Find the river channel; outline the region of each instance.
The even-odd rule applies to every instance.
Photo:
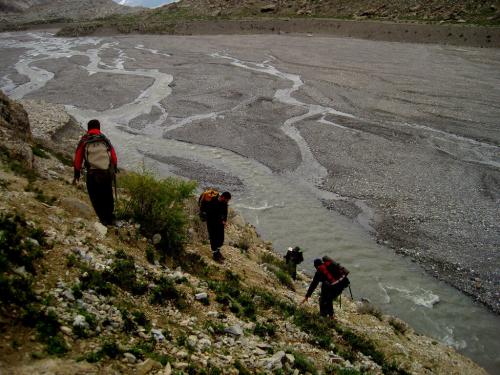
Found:
[[[326,140],[314,133],[318,129],[328,129],[329,135],[344,142],[365,137],[364,132],[351,124],[374,121],[369,108],[380,114],[376,121],[383,119],[382,110],[375,105],[354,106],[348,104],[356,95],[336,95],[327,101],[323,80],[306,80],[304,71],[324,68],[304,67],[293,70],[283,61],[291,57],[282,49],[318,44],[313,53],[325,55],[324,60],[335,59],[335,53],[358,51],[361,56],[352,65],[359,64],[367,48],[372,48],[370,57],[392,53],[396,45],[412,51],[412,45],[300,36],[254,36],[192,37],[138,36],[67,39],[41,33],[12,33],[0,35],[1,58],[0,87],[14,99],[39,99],[66,105],[67,111],[82,124],[93,118],[100,119],[106,133],[115,145],[122,167],[136,169],[144,164],[163,176],[173,174],[198,179],[201,185],[210,184],[234,190],[233,207],[255,226],[264,239],[272,241],[276,250],[281,253],[289,246],[300,245],[304,250],[303,269],[312,273],[312,260],[323,255],[330,255],[351,270],[352,292],[355,299],[366,298],[386,312],[406,320],[418,331],[454,347],[477,362],[493,374],[500,370],[500,340],[500,318],[456,289],[432,276],[411,258],[398,255],[390,248],[374,240],[374,223],[378,220],[376,211],[364,194],[349,195],[342,189],[326,188],[325,182],[332,178],[332,169],[320,156]],[[500,163],[497,128],[489,127],[489,135],[482,138],[428,125],[425,119],[420,124],[400,123],[423,139],[431,139],[444,154],[473,161],[497,173]],[[419,46],[420,52],[442,54],[444,59],[461,59],[461,54],[474,55],[497,80],[500,75],[495,59],[500,55],[498,51],[482,52],[473,49],[444,51],[437,46]],[[327,208],[325,202],[348,205],[354,211],[354,215],[343,215]],[[353,90],[348,78],[344,76],[334,88],[349,93]],[[214,172],[209,176],[198,175],[193,164]],[[342,51],[325,49],[334,40],[343,46]],[[369,90],[374,90],[368,78],[363,85]],[[366,149],[375,159],[380,152]],[[497,258],[492,257],[493,267],[498,269]],[[352,69],[349,74],[360,75],[359,69]],[[343,76],[349,73],[339,69],[338,74]],[[471,70],[480,69],[471,62]],[[357,184],[366,183],[359,177]]]

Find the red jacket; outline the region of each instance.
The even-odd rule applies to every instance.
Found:
[[[84,154],[87,136],[96,135],[102,135],[101,131],[98,129],[92,129],[87,131],[87,134],[82,137],[79,143],[75,152],[74,161],[74,169],[75,177],[79,179],[81,168],[82,170],[82,166],[84,159]],[[109,141],[108,142],[110,146],[110,150],[111,162],[113,166],[117,167],[117,158],[116,153],[113,147]]]

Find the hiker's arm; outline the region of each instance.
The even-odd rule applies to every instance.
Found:
[[[84,154],[85,142],[81,141],[80,141],[75,152],[74,160],[73,164],[74,170],[74,176],[73,183],[75,184],[79,179],[83,161]]]
[[[307,291],[304,301],[305,301],[311,296],[318,285],[320,281],[320,278],[318,273],[316,271],[316,273]]]
[[[111,146],[110,150],[111,162],[117,171],[117,165],[118,161],[117,160],[117,156],[115,150],[113,146]]]

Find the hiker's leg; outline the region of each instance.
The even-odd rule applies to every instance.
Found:
[[[103,217],[105,221],[108,225],[113,223],[114,219],[114,200],[113,193],[112,176],[106,171],[103,177],[102,186],[102,195],[103,203],[102,201],[103,213]]]
[[[333,295],[327,286],[323,284],[322,286],[320,298],[320,315],[323,316],[333,316],[334,311],[333,310]]]
[[[209,221],[207,221],[207,230],[209,235],[209,239],[212,252],[216,252],[219,246],[218,247],[217,234],[217,230],[216,225]]]
[[[93,172],[88,172],[86,178],[86,182],[88,194],[95,212],[101,222],[105,219],[102,215],[101,202],[99,184],[99,179],[97,174]]]
[[[221,223],[217,223],[216,230],[216,240],[217,248],[219,248],[219,249],[223,246],[224,240],[224,225]]]
[[[88,174],[91,178],[87,180],[88,184],[89,194],[96,213],[102,224],[107,225],[112,224],[114,217],[113,218],[114,203],[112,187],[112,179],[108,171],[93,171]],[[89,186],[89,181],[90,183],[90,189]]]

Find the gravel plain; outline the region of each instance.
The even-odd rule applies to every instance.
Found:
[[[155,70],[160,74],[172,75],[171,90],[157,106],[124,124],[134,131],[142,131],[151,122],[156,122],[166,138],[222,148],[256,160],[278,174],[288,174],[293,178],[308,180],[307,171],[321,171],[311,182],[344,198],[323,201],[326,206],[355,220],[359,219],[360,209],[356,202],[363,201],[372,211],[370,225],[377,240],[422,264],[432,274],[479,300],[495,312],[500,312],[500,227],[500,103],[500,50],[423,44],[395,43],[342,38],[289,35],[227,36],[151,36],[105,37],[98,43],[102,57],[102,69],[111,66],[129,74],[103,73],[90,74],[82,68],[90,63],[84,55],[53,58],[48,56],[31,63],[32,67],[49,71],[55,75],[44,87],[30,92],[26,97],[101,111],[116,108],[131,102],[151,85],[152,78],[143,75],[144,69]],[[180,175],[214,183],[222,181],[233,188],[241,185],[238,176],[228,176],[225,172],[194,168],[191,160],[172,159],[163,161],[175,168]],[[13,69],[13,63],[23,55],[20,47],[2,46],[0,76],[18,83],[24,81]],[[95,48],[80,41],[72,52]]]

